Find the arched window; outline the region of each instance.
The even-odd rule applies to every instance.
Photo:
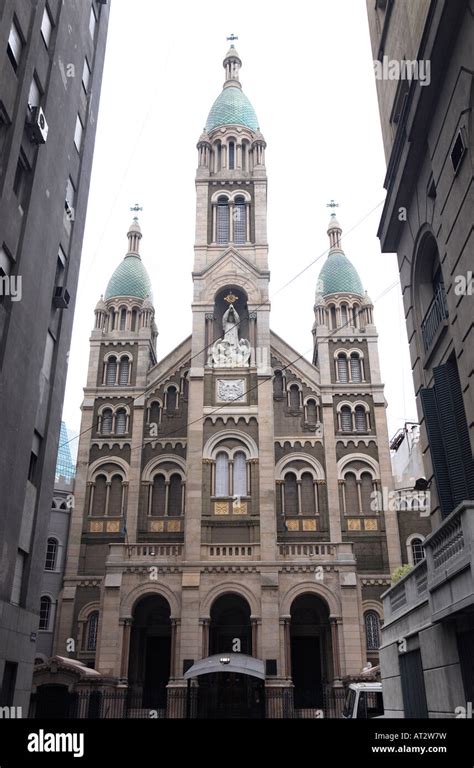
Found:
[[[111,480],[109,496],[108,515],[118,517],[122,515],[122,498],[123,492],[122,477],[119,475],[114,475]]]
[[[92,516],[105,516],[106,492],[107,487],[106,482],[106,478],[103,474],[96,476],[93,491],[93,495]]]
[[[359,327],[359,323],[360,305],[354,303],[353,308],[353,317],[354,327]]]
[[[151,515],[156,516],[163,516],[166,512],[166,492],[165,477],[161,474],[157,474],[153,479],[152,492]]]
[[[375,651],[379,649],[380,645],[380,621],[379,617],[375,611],[369,611],[364,614],[366,641],[366,649],[369,651]]]
[[[367,472],[363,472],[360,477],[361,495],[362,510],[362,514],[371,514],[371,506],[373,503],[374,496],[372,494],[374,490],[374,486],[373,479],[371,474]]]
[[[346,355],[344,353],[340,353],[337,358],[337,378],[339,382],[343,383],[347,383],[349,379],[348,372],[348,363]]]
[[[189,394],[189,383],[188,372],[183,373],[182,385],[182,389],[183,399],[187,401]]]
[[[177,391],[176,387],[172,386],[167,389],[167,412],[170,413],[176,411],[177,403]]]
[[[58,542],[53,538],[48,538],[47,543],[47,549],[45,563],[45,570],[50,571],[54,571],[56,568],[58,548]]]
[[[231,169],[235,169],[235,143],[234,141],[230,141],[228,145],[228,168]]]
[[[273,386],[274,396],[279,397],[283,396],[283,375],[280,370],[276,370],[274,374]]]
[[[307,401],[306,408],[307,415],[306,416],[308,424],[316,424],[317,420],[317,408],[316,401],[311,399]]]
[[[291,385],[289,389],[289,407],[293,410],[298,410],[300,407],[300,391],[297,385]]]
[[[137,327],[138,315],[138,311],[135,307],[132,311],[131,322],[131,329],[132,331],[136,331]]]
[[[359,514],[359,501],[357,487],[357,482],[355,474],[351,472],[347,472],[344,478],[345,504],[345,513],[349,515],[355,515]]]
[[[102,434],[109,434],[112,432],[113,418],[112,409],[106,409],[102,412],[101,431]]]
[[[245,171],[247,170],[247,160],[248,146],[246,141],[242,142],[241,157],[242,170]]]
[[[168,495],[168,515],[173,516],[180,516],[182,509],[182,477],[176,473],[172,475],[171,474]]]
[[[98,622],[99,618],[99,611],[93,611],[90,615],[87,624],[87,636],[86,647],[87,651],[96,651],[97,643]]]
[[[284,507],[285,515],[289,516],[298,514],[299,505],[298,504],[298,494],[297,479],[295,473],[290,472],[285,475],[284,482]]]
[[[234,220],[234,242],[237,244],[243,244],[246,242],[247,234],[246,205],[244,197],[240,196],[235,199],[233,218]]]
[[[361,359],[357,353],[352,353],[350,358],[351,376],[351,380],[354,382],[358,382],[362,381],[362,370]]]
[[[119,409],[116,414],[116,420],[115,435],[122,435],[126,434],[127,418],[127,414],[125,409]]]
[[[156,401],[153,401],[150,407],[149,423],[158,425],[160,421],[160,403]]]
[[[424,552],[423,541],[420,537],[412,539],[410,544],[412,556],[413,565],[416,565],[423,560],[425,556]]]
[[[233,496],[247,496],[247,473],[246,458],[244,453],[239,451],[234,455],[233,464]]]
[[[350,406],[343,406],[340,411],[340,427],[342,432],[352,432],[352,412]]]
[[[229,242],[229,235],[230,231],[229,222],[229,203],[227,198],[221,195],[218,200],[217,209],[217,244],[224,244]]]
[[[308,472],[304,472],[301,478],[301,501],[302,509],[300,510],[303,515],[316,515],[315,500],[315,489],[313,476]]]
[[[115,385],[117,376],[117,359],[114,357],[109,357],[106,368],[106,385]]]
[[[348,324],[348,308],[346,304],[342,304],[340,309],[341,315],[341,326],[345,328]]]
[[[329,310],[330,311],[331,329],[336,329],[337,327],[337,320],[336,309],[334,305],[330,305]]]
[[[364,407],[360,405],[355,407],[355,430],[358,432],[367,432],[367,415]]]
[[[50,597],[46,596],[42,596],[40,602],[40,610],[39,629],[45,631],[49,630],[51,617],[51,610],[52,602]]]
[[[120,312],[120,330],[125,330],[126,326],[126,319],[127,313],[125,308],[122,308]]]
[[[127,357],[122,357],[120,361],[119,372],[119,385],[128,385],[129,381],[129,374],[130,362]]]
[[[229,475],[228,458],[227,454],[223,452],[219,452],[216,457],[215,474],[216,472],[215,481],[215,495],[218,497],[225,497],[229,496]]]

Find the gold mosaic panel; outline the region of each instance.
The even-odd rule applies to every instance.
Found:
[[[297,520],[288,520],[287,518],[286,522],[287,530],[292,531],[298,531],[299,529],[299,521]]]
[[[171,520],[167,521],[167,528],[168,532],[177,532],[181,531],[181,521],[179,520]]]
[[[214,505],[214,514],[217,515],[228,515],[229,511],[228,502],[215,502]]]
[[[378,530],[378,523],[376,519],[365,519],[364,524],[365,530],[370,531],[374,531]]]
[[[101,521],[91,521],[90,526],[90,532],[102,532],[103,530],[103,522]]]
[[[348,525],[348,530],[351,531],[360,531],[361,529],[361,520],[357,519],[348,519],[347,523]]]
[[[153,532],[163,532],[164,530],[164,524],[163,520],[151,520],[149,524],[149,530]]]
[[[316,531],[317,529],[317,521],[315,520],[304,520],[302,521],[303,531]]]
[[[107,521],[106,524],[106,530],[107,532],[111,532],[118,533],[120,530],[120,521]]]

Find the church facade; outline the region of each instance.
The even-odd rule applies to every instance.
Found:
[[[145,707],[165,707],[171,691],[185,687],[189,678],[198,689],[212,693],[215,707],[226,690],[247,691],[252,685],[291,690],[295,707],[322,707],[326,688],[340,687],[344,678],[359,675],[368,661],[377,664],[383,594],[401,557],[396,512],[383,509],[384,489],[393,489],[385,402],[380,372],[372,304],[342,246],[341,227],[333,214],[329,226],[329,251],[316,286],[313,360],[309,362],[270,329],[265,143],[254,109],[243,92],[239,77],[241,61],[233,45],[224,59],[225,81],[198,143],[196,226],[191,335],[162,360],[157,357],[152,287],[140,254],[141,227],[135,218],[128,232],[128,252],[114,273],[96,308],[82,418],[75,492],[64,586],[57,610],[56,669],[69,658],[95,670],[95,686],[102,681],[128,687]],[[37,669],[36,688],[53,679],[46,667]]]

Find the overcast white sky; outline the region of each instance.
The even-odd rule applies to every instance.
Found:
[[[128,209],[137,201],[145,208],[139,217],[143,232],[141,252],[152,281],[158,328],[158,357],[163,357],[190,333],[195,206],[196,143],[224,79],[222,61],[229,45],[225,37],[233,33],[240,37],[235,44],[243,63],[240,80],[255,109],[267,143],[266,162],[269,180],[268,231],[270,248],[271,294],[327,249],[328,200],[339,201],[338,219],[346,232],[384,199],[383,183],[385,168],[365,4],[365,0],[297,1],[241,0],[237,5],[209,0],[204,4],[193,2],[165,3],[154,0],[112,1],[108,41],[97,136],[64,413],[67,426],[76,433],[80,427],[80,409],[86,377],[94,307],[127,248],[126,231],[133,215]],[[417,420],[400,288],[398,284],[375,304],[375,320],[379,333],[379,351],[387,401],[390,437],[407,420]],[[314,289],[325,256],[272,301],[271,327],[297,350],[311,359]],[[395,254],[381,254],[376,234],[382,205],[343,239],[343,247],[357,269],[373,301],[399,277]]]

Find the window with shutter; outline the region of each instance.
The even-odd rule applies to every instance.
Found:
[[[355,411],[355,428],[357,432],[367,432],[367,415],[365,410],[363,406],[356,406]]]
[[[126,427],[127,415],[125,409],[119,409],[116,414],[116,429],[115,431],[117,435],[122,435],[126,433]]]
[[[341,431],[346,432],[352,432],[352,412],[349,406],[344,406],[341,408],[340,415]]]
[[[246,205],[244,197],[237,197],[235,201],[233,218],[234,230],[234,234],[233,239],[236,244],[244,244],[246,241],[247,230],[246,211]]]
[[[348,362],[346,356],[342,353],[338,355],[337,362],[337,377],[339,382],[343,383],[347,383],[349,378],[348,373]]]
[[[116,381],[117,369],[117,361],[115,357],[110,357],[107,363],[106,382],[107,385],[115,385]]]
[[[98,611],[95,611],[90,614],[87,626],[87,651],[95,651],[97,643],[97,635],[99,614]]]
[[[357,353],[352,353],[350,358],[351,374],[351,380],[354,382],[358,382],[362,381],[362,374],[361,359]]]
[[[229,242],[229,235],[230,231],[229,224],[229,207],[228,200],[225,196],[218,199],[217,212],[217,244],[224,244]]]
[[[111,409],[107,409],[103,411],[102,418],[101,432],[104,434],[111,434],[112,430],[113,417]]]
[[[128,385],[129,381],[129,370],[130,362],[128,358],[125,357],[120,360],[119,375],[119,385]]]

